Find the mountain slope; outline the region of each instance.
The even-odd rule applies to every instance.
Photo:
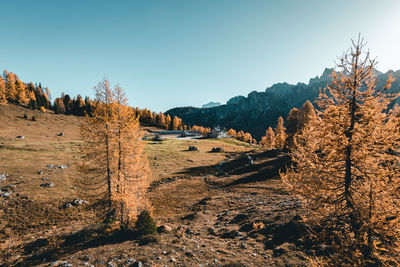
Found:
[[[264,135],[266,129],[270,126],[275,127],[277,120],[279,116],[286,118],[290,110],[295,107],[300,108],[306,100],[314,101],[318,96],[319,90],[325,88],[330,79],[329,76],[332,70],[327,68],[320,77],[311,78],[308,84],[300,83],[293,85],[286,83],[278,83],[266,89],[265,92],[258,92],[254,91],[249,93],[247,97],[241,96],[234,97],[227,102],[227,104],[216,107],[208,108],[182,107],[174,108],[167,111],[166,114],[182,118],[185,123],[189,125],[200,125],[210,127],[218,126],[249,132],[257,139]],[[400,92],[400,71],[383,73],[377,71],[378,79],[378,88],[382,87],[388,76],[392,73],[396,79],[389,92]]]

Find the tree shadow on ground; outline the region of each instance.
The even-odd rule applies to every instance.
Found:
[[[272,150],[256,153],[242,153],[237,158],[230,160],[224,160],[215,165],[201,166],[189,168],[177,173],[193,176],[198,176],[210,174],[215,174],[218,176],[242,175],[244,176],[224,186],[231,186],[239,184],[268,180],[278,176],[280,170],[284,170],[290,163],[290,158],[285,151]]]
[[[100,247],[109,244],[114,244],[137,239],[137,234],[132,231],[116,231],[107,233],[104,226],[100,226],[96,227],[86,228],[72,233],[44,238],[38,239],[27,244],[23,247],[23,251],[22,253],[25,257],[22,263],[14,264],[17,266],[32,266],[49,262],[54,261],[65,256],[90,248]]]
[[[22,255],[23,262],[17,262],[11,265],[20,266],[33,266],[50,262],[89,248],[93,248],[103,246],[109,244],[115,244],[130,240],[138,240],[138,234],[133,231],[118,231],[120,230],[110,231],[105,223],[98,223],[96,224],[89,225],[77,231],[60,234],[55,234],[26,243],[20,250]],[[99,210],[106,205],[104,200],[100,199],[86,208]],[[104,211],[102,214],[97,214],[96,216],[104,218]]]

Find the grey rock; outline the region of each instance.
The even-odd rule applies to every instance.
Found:
[[[159,233],[168,233],[172,231],[173,230],[171,226],[167,225],[163,225],[159,226],[157,230],[158,230]]]
[[[189,146],[188,151],[198,151],[198,148],[194,146]]]
[[[89,203],[85,200],[84,200],[77,198],[76,200],[75,198],[71,204],[73,203],[73,205],[78,206],[83,205]]]
[[[6,180],[6,175],[4,174],[0,174],[0,182],[2,182]]]
[[[194,256],[193,252],[188,250],[188,251],[185,252],[185,255],[189,257],[194,257]]]
[[[11,193],[12,192],[4,192],[0,194],[0,197],[9,197]]]
[[[48,164],[46,167],[50,168],[54,168],[56,166],[52,164]]]
[[[135,261],[132,265],[134,267],[143,267],[143,263],[139,261]]]
[[[57,136],[64,136],[64,133],[63,132],[59,132],[61,133],[57,134]]]
[[[68,168],[68,166],[64,165],[60,165],[56,167],[62,169]]]
[[[218,147],[213,147],[211,151],[211,153],[216,153],[225,151],[222,149],[224,148]]]
[[[40,185],[40,186],[44,188],[54,187],[54,183],[48,182]]]
[[[39,171],[38,174],[39,175],[43,175],[45,173],[43,171]]]
[[[24,136],[16,136],[16,138],[20,139],[24,139],[26,137]]]

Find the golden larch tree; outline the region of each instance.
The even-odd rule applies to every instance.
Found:
[[[27,105],[29,102],[29,95],[27,90],[27,86],[21,81],[18,78],[15,83],[16,96],[16,100],[19,104],[23,105]]]
[[[231,128],[231,130],[230,128],[227,132],[227,135],[231,136],[236,137],[237,134],[235,130]]]
[[[13,102],[17,101],[17,92],[15,83],[17,79],[18,79],[14,73],[10,73],[5,70],[3,75],[6,81],[6,94],[8,101]]]
[[[282,174],[282,178],[292,191],[304,199],[309,213],[309,220],[322,226],[326,234],[321,236],[330,239],[337,253],[336,257],[331,258],[329,264],[336,265],[369,265],[378,266],[382,264],[399,265],[400,211],[400,186],[399,149],[400,145],[399,120],[396,116],[400,112],[397,107],[389,108],[391,103],[399,95],[389,95],[384,92],[390,88],[393,78],[389,77],[384,88],[376,88],[377,84],[374,68],[376,61],[369,58],[369,53],[363,53],[364,41],[359,38],[357,42],[352,41],[351,49],[343,55],[338,65],[340,72],[332,72],[332,82],[320,95],[317,102],[319,109],[317,116],[309,121],[301,132],[295,138],[291,155],[293,167]]]
[[[281,150],[285,147],[287,134],[286,136],[286,129],[284,126],[284,119],[280,116],[278,119],[277,125],[275,129],[275,136],[276,136],[275,140],[275,144],[276,148]]]
[[[175,116],[173,118],[172,124],[173,123],[172,131],[173,130],[178,130],[180,126],[182,123],[182,121],[179,117]]]
[[[172,120],[169,114],[166,116],[166,129],[169,130],[173,128],[171,126]]]
[[[7,100],[6,87],[4,79],[0,76],[0,104],[4,104],[7,103]]]
[[[299,130],[300,129],[299,124],[299,109],[295,108],[292,108],[289,113],[287,117],[286,124],[287,128],[286,133],[287,133],[287,137],[286,144],[288,148],[291,148],[293,145],[293,140],[295,135]]]
[[[139,211],[144,209],[148,206],[145,200],[145,190],[148,186],[149,176],[150,172],[147,158],[143,150],[143,144],[141,140],[142,134],[138,119],[132,109],[128,105],[126,96],[121,87],[116,86],[114,90],[115,100],[115,122],[113,125],[115,139],[114,158],[116,161],[116,174],[117,178],[115,184],[115,192],[113,195],[113,200],[118,208],[118,213],[120,217],[120,228],[126,228],[134,216],[138,215]]]
[[[272,128],[270,126],[266,131],[265,136],[262,137],[260,143],[260,144],[263,148],[268,150],[276,148],[275,147],[275,138],[276,140],[275,134]]]
[[[115,119],[115,97],[109,80],[104,79],[94,87],[95,93],[94,110],[93,108],[92,116],[86,116],[86,120],[81,124],[81,134],[83,141],[82,151],[84,155],[84,162],[81,167],[83,172],[88,176],[87,182],[88,186],[97,186],[97,188],[104,188],[106,185],[105,196],[108,206],[110,212],[112,212],[112,179],[111,174],[112,170],[113,144],[115,141],[111,127]],[[82,182],[85,186],[86,183]]]

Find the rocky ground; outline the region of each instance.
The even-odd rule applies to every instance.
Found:
[[[102,202],[87,201],[82,197],[69,178],[78,175],[73,166],[80,141],[59,139],[56,135],[61,129],[54,129],[50,142],[40,142],[40,136],[33,143],[19,144],[9,140],[6,134],[2,133],[2,152],[27,157],[31,153],[14,148],[30,146],[35,153],[44,159],[39,167],[18,172],[18,168],[2,161],[0,172],[7,175],[0,176],[1,196],[1,228],[2,264],[26,266],[273,266],[307,266],[308,256],[324,254],[324,248],[309,241],[312,231],[303,220],[304,214],[300,201],[288,193],[279,178],[279,170],[287,165],[288,157],[285,153],[277,151],[262,152],[256,148],[228,140],[189,141],[170,140],[160,144],[148,142],[146,148],[153,174],[153,180],[148,193],[154,208],[153,214],[160,231],[155,238],[139,240],[130,232],[119,233],[101,223],[104,213]],[[48,152],[50,145],[54,151],[68,151],[58,158],[58,153],[43,156],[42,151]],[[215,145],[223,147],[223,152],[209,153]],[[195,145],[200,151],[186,151],[188,145]],[[47,187],[41,185],[46,183],[55,183]],[[69,135],[73,135],[73,131],[64,130]],[[51,179],[42,181],[43,176]],[[23,134],[29,139],[29,132]],[[64,165],[68,168],[57,168]]]

